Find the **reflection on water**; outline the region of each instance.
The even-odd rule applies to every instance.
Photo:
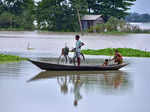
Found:
[[[67,112],[100,112],[98,111],[107,112],[150,112],[150,106],[149,108],[150,101],[149,99],[150,95],[150,91],[147,86],[150,85],[150,77],[149,73],[150,59],[148,58],[131,58],[126,60],[132,63],[119,71],[113,71],[101,72],[103,71],[95,72],[97,71],[89,72],[68,71],[60,72],[56,71],[46,72],[41,72],[41,70],[29,62],[27,61],[12,63],[8,63],[0,64],[0,92],[1,90],[0,99],[0,106],[1,104],[0,112],[62,112],[60,111]]]
[[[82,96],[81,91],[83,89],[88,92],[94,92],[95,88],[97,91],[97,89],[101,90],[106,94],[117,94],[128,89],[130,87],[131,83],[129,80],[129,76],[126,72],[120,71],[113,71],[101,72],[93,71],[95,72],[90,72],[80,71],[82,72],[74,71],[53,71],[45,71],[47,72],[42,72],[28,81],[29,82],[36,81],[44,79],[57,79],[57,84],[59,85],[61,93],[64,95],[70,94],[72,93],[74,94],[74,98],[73,102],[74,106],[77,106],[79,101],[83,98],[83,94]]]
[[[38,68],[27,61],[12,63],[0,64],[0,92],[1,90],[0,99],[0,106],[1,104],[0,112],[62,112],[100,112],[98,111],[107,112],[150,112],[150,106],[149,108],[150,101],[149,99],[150,95],[150,91],[147,85],[150,85],[150,77],[149,73],[150,59],[148,58],[126,58],[132,64],[122,69],[127,72],[120,71],[96,72],[43,72]],[[74,34],[67,35],[67,34],[62,35],[62,34],[39,34],[35,32],[27,33],[20,32],[18,35],[17,32],[12,33],[8,32],[0,32],[0,53],[11,54],[20,56],[25,57],[35,58],[38,60],[48,61],[52,61],[56,62],[54,58],[57,58],[60,54],[60,49],[64,47],[65,43],[71,48],[74,47],[75,40],[74,39]],[[150,51],[150,34],[135,34],[118,36],[106,35],[101,35],[97,34],[95,35],[88,35],[82,36],[82,39],[86,44],[83,49],[95,49],[126,47],[139,49],[146,50]],[[88,64],[101,64],[106,57],[89,56],[85,58],[89,58],[92,60],[88,60]],[[30,47],[35,49],[31,50],[27,50],[28,43],[30,43]],[[35,77],[34,76],[40,72],[41,73]],[[73,108],[75,104],[76,108]],[[51,57],[52,59],[48,59]],[[130,88],[134,86],[134,88]]]

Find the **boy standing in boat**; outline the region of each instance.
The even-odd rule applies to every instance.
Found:
[[[75,49],[75,55],[77,58],[77,62],[79,67],[80,65],[80,61],[81,47],[85,44],[79,40],[80,38],[79,34],[78,36],[77,34],[75,37],[76,42]]]

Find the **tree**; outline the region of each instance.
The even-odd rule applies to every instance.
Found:
[[[78,19],[78,22],[80,26],[80,30],[82,34],[82,29],[81,18],[80,13],[83,14],[85,14],[87,9],[87,2],[84,0],[70,0],[70,2],[71,6],[76,13],[74,14],[77,15]]]
[[[8,19],[4,19],[4,21],[1,21],[5,23],[5,22],[7,23],[9,19],[10,21],[11,19],[12,23],[13,24],[8,24],[5,26],[8,27],[7,25],[11,25],[9,27],[14,28],[18,28],[31,29],[33,28],[34,14],[33,12],[34,8],[34,1],[32,0],[4,0],[0,2],[0,16],[3,18],[7,17]]]
[[[84,0],[80,0],[81,2],[74,0],[69,0],[71,1],[65,0],[43,0],[39,2],[38,3],[36,17],[37,22],[38,24],[38,28],[41,29],[45,29],[53,31],[79,31],[79,28],[77,14],[77,10],[75,9],[79,9],[80,13],[81,12],[84,10],[80,8],[80,3]]]
[[[43,0],[39,2],[38,3],[36,14],[36,19],[38,24],[38,28],[40,29],[55,30],[60,30],[60,27],[62,27],[58,25],[61,21],[62,23],[62,20],[65,15],[63,13],[64,9],[63,11],[63,8],[68,8],[63,5],[63,7],[60,0]]]
[[[104,19],[107,21],[111,16],[121,19],[121,18],[125,18],[125,16],[129,13],[125,12],[130,8],[131,5],[132,7],[133,3],[134,2],[137,0],[93,0],[93,4],[91,0],[87,0],[88,4],[89,4],[88,7],[91,11],[92,9],[92,13],[95,14],[99,14],[103,15]]]
[[[15,16],[10,13],[6,12],[3,12],[0,16],[0,27],[3,28],[7,28],[12,27],[15,21],[14,20]]]
[[[80,28],[82,31],[81,23],[81,17],[86,14],[99,14],[103,15],[103,16],[106,21],[112,16],[120,19],[125,17],[128,13],[126,11],[128,10],[135,0],[42,0],[35,5],[34,0],[0,0],[0,16],[3,18],[7,17],[13,22],[10,24],[6,24],[11,26],[12,27],[17,28],[32,29],[33,25],[33,21],[36,20],[38,24],[38,28],[40,29],[44,29],[54,31],[79,31]],[[144,18],[148,18],[148,16],[144,14]]]
[[[0,15],[4,10],[3,3],[4,2],[0,1]]]
[[[140,15],[141,17],[141,21],[146,22],[150,22],[150,15],[145,13],[146,14],[142,14]]]
[[[150,22],[150,14],[140,14],[136,13],[132,13],[128,15],[125,20],[129,22]]]

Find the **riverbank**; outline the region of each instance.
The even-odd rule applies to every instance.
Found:
[[[57,32],[52,31],[54,32],[48,31],[44,30],[46,31],[40,30],[29,30],[29,31],[21,29],[14,29],[12,30],[0,29],[0,32],[7,32],[5,33],[9,32],[13,33],[18,32],[16,33],[26,32],[30,33],[31,32],[36,32],[40,34],[52,34],[53,36],[53,34],[68,35],[77,35],[75,34],[84,35],[82,36],[87,35],[121,35],[136,34],[150,34],[150,29],[144,30],[142,30],[138,32],[121,32],[117,31],[105,32],[96,33],[96,32],[91,33],[89,32],[81,32],[83,33],[79,32],[59,32],[55,31]]]
[[[150,57],[150,52],[140,50],[136,49],[128,48],[118,48],[117,49],[123,56],[128,57]],[[82,50],[82,54],[83,53],[87,55],[103,55],[110,56],[114,55],[115,50],[116,48],[106,48],[106,49],[92,50],[93,49]]]

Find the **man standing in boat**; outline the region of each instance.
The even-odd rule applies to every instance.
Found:
[[[85,44],[79,40],[80,38],[79,34],[78,36],[77,34],[75,37],[76,42],[75,49],[75,55],[77,58],[77,62],[79,67],[80,65],[80,61],[81,47]]]

